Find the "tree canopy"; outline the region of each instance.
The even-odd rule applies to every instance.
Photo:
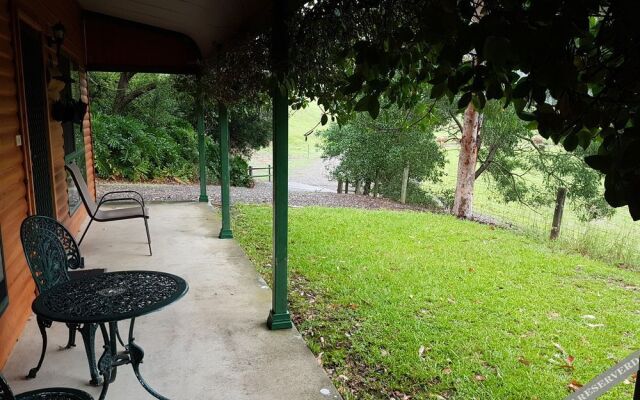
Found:
[[[640,159],[636,155],[640,149],[639,121],[640,83],[637,74],[640,69],[640,31],[636,26],[635,4],[630,1],[596,0],[468,0],[314,0],[299,9],[288,21],[292,42],[289,75],[279,82],[291,89],[293,106],[311,97],[341,123],[353,111],[366,111],[375,118],[386,105],[411,106],[422,98],[426,82],[431,84],[430,96],[435,99],[447,98],[461,108],[471,102],[481,110],[490,98],[514,105],[520,118],[528,122],[543,136],[563,145],[569,151],[594,147],[598,150],[584,159],[589,166],[605,174],[605,199],[614,207],[628,205],[633,219],[640,219]],[[256,89],[269,87],[264,70],[268,60],[264,37],[250,39],[245,45],[245,57],[236,52],[227,58],[218,58],[218,71],[229,70],[229,66],[242,64],[246,77],[228,77],[229,81],[253,82]],[[238,83],[221,82],[228,87],[243,87]],[[255,79],[258,75],[264,78],[258,86]]]
[[[501,99],[505,105],[513,103],[521,119],[532,122],[542,136],[563,144],[568,151],[589,148],[594,142],[598,153],[585,158],[589,165],[605,174],[605,198],[613,207],[628,205],[633,219],[640,219],[640,159],[637,155],[640,148],[639,122],[640,84],[637,73],[640,69],[640,30],[636,29],[634,2],[601,0],[529,1],[477,1],[462,2],[450,0],[398,1],[350,1],[328,0],[319,2],[307,12],[322,21],[322,16],[350,16],[340,20],[355,29],[354,43],[333,52],[352,62],[352,70],[346,72],[339,96],[324,102],[321,95],[318,101],[328,109],[338,113],[337,104],[346,109],[365,110],[375,117],[379,112],[382,98],[400,105],[412,105],[419,96],[422,82],[433,84],[430,97],[436,98],[461,96],[457,105],[462,108],[471,101],[478,108],[483,108],[488,99]],[[311,32],[314,26],[304,25],[305,32]]]
[[[400,192],[402,175],[405,167],[409,168],[409,178],[418,181],[436,181],[440,178],[445,161],[444,153],[435,142],[434,129],[445,121],[445,116],[432,113],[423,104],[410,110],[406,110],[393,107],[383,110],[375,121],[365,114],[359,114],[350,119],[348,123],[342,126],[334,124],[321,133],[324,139],[321,145],[324,158],[337,160],[338,164],[330,171],[335,178],[350,181],[364,183],[366,192],[372,183],[379,184],[384,190],[385,195],[397,198]]]

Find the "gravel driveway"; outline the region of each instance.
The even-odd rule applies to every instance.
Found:
[[[359,195],[349,194],[340,194],[328,192],[326,188],[321,188],[310,185],[304,185],[291,182],[289,190],[289,204],[294,207],[311,206],[346,207],[370,209],[403,209],[420,210],[419,207],[401,204],[390,200]],[[199,185],[167,184],[136,184],[130,183],[98,181],[98,197],[102,196],[105,192],[117,190],[135,190],[141,193],[147,201],[197,201],[199,196]],[[258,181],[254,188],[231,187],[231,203],[258,204],[271,203],[272,195],[272,183]],[[210,202],[215,205],[220,204],[220,186],[211,185],[206,188]]]

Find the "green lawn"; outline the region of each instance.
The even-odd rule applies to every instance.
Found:
[[[640,325],[640,276],[637,272],[559,252],[525,236],[447,216],[424,213],[316,208],[295,208],[290,210],[290,262],[292,282],[291,308],[299,329],[346,399],[403,399],[404,393],[414,399],[561,399],[569,393],[567,385],[574,380],[583,384],[638,348]],[[234,212],[234,231],[240,243],[266,279],[270,280],[271,212],[268,206],[238,206]],[[603,399],[631,399],[632,385],[620,385]]]
[[[311,162],[320,158],[321,151],[318,147],[320,139],[316,133],[308,135],[306,141],[304,135],[310,130],[314,128],[321,118],[322,114],[321,110],[315,102],[311,102],[305,109],[297,110],[290,110],[289,125],[289,169],[302,167]],[[251,166],[261,167],[271,163],[272,149],[271,145],[256,152],[252,158]],[[326,126],[317,126],[316,132],[326,128]]]
[[[626,207],[617,209],[613,218],[584,222],[579,220],[569,201],[565,209],[560,239],[556,246],[610,262],[631,264],[640,267],[640,224],[634,222],[631,218]],[[554,210],[553,206],[530,208],[516,202],[505,204],[491,187],[488,177],[485,173],[476,181],[474,199],[474,212],[491,216],[520,228],[527,233],[545,241],[549,235]],[[437,192],[446,189],[455,190],[458,155],[458,150],[454,148],[447,151],[447,161],[442,182],[435,184],[425,184],[427,188]],[[540,177],[530,174],[527,179],[540,180]]]

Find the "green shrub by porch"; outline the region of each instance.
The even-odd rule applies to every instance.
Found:
[[[194,182],[198,180],[198,154],[197,133],[188,121],[178,118],[174,118],[161,127],[151,127],[135,117],[94,113],[92,123],[93,128],[97,176],[102,179],[121,179],[134,182],[157,180],[158,181],[171,181]],[[220,177],[219,146],[208,135],[205,139],[207,159],[206,164],[209,182],[218,183]],[[249,186],[252,180],[248,175],[248,163],[241,157],[232,155],[230,160],[231,174],[231,185],[236,186]]]

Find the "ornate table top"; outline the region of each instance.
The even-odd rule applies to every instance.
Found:
[[[100,274],[88,278],[64,282],[40,294],[33,302],[32,309],[40,317],[53,321],[72,323],[99,323],[119,321],[144,315],[158,310],[176,301],[186,294],[188,286],[185,280],[177,276],[167,273],[151,271],[124,271]]]

